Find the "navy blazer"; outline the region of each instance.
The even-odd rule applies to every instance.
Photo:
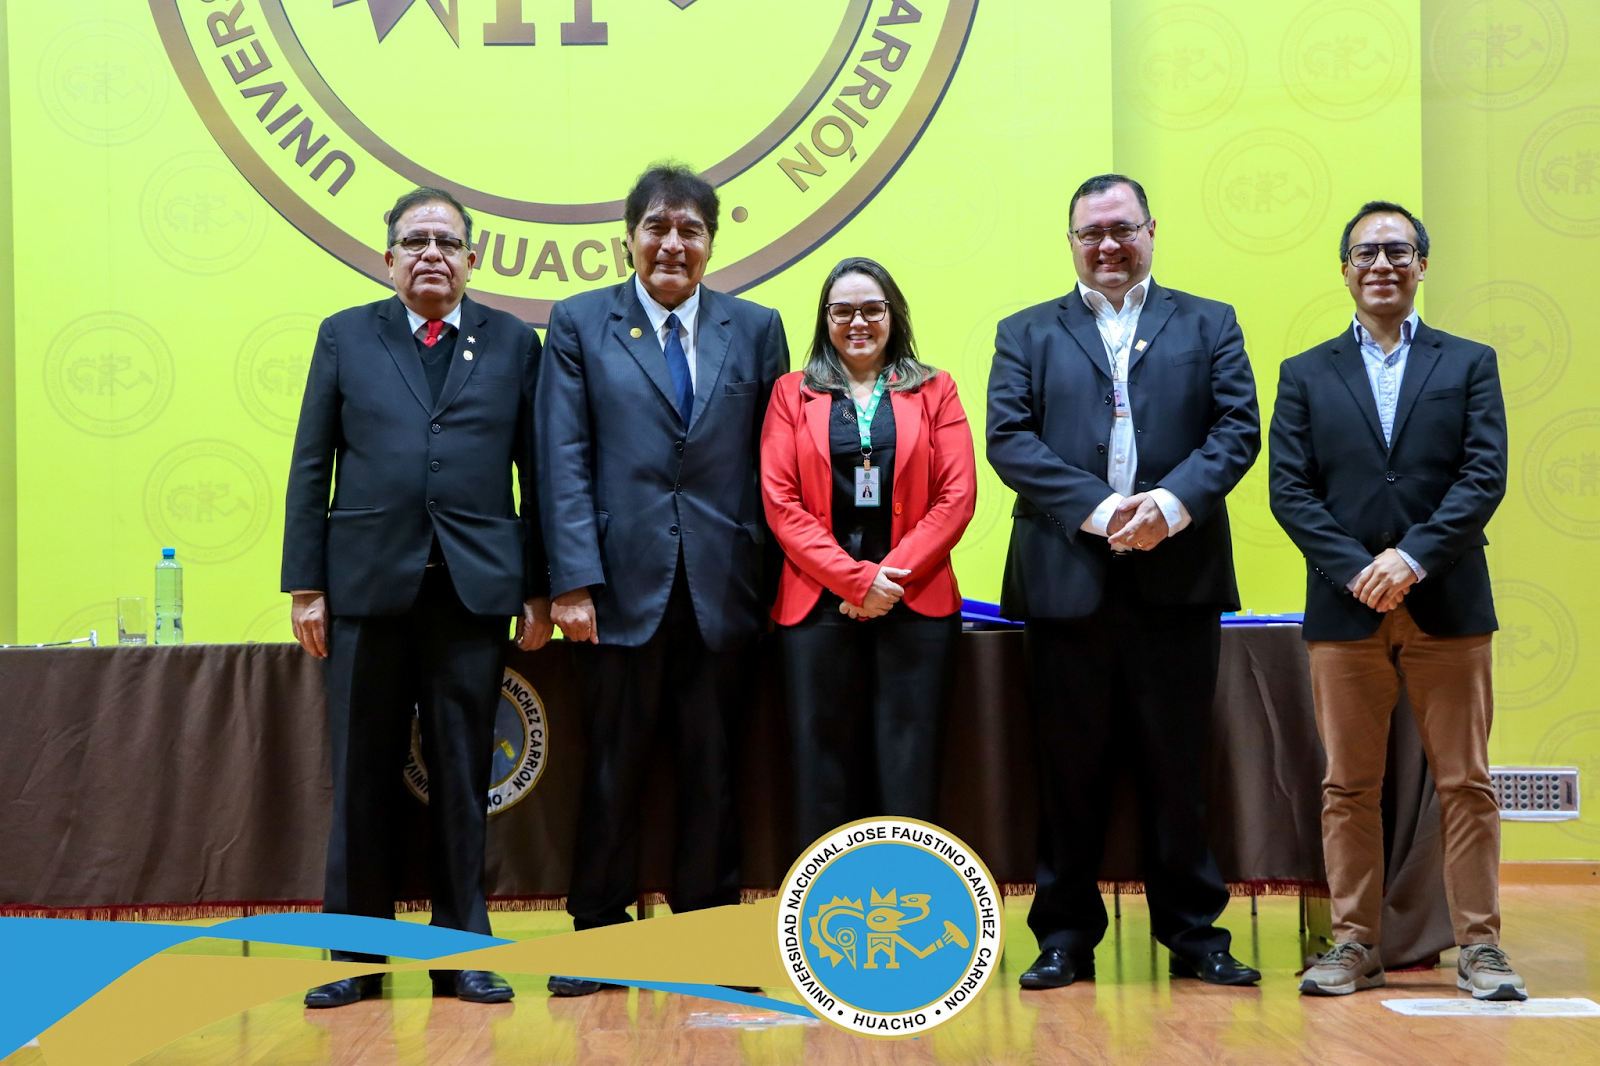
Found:
[[[1107,447],[1114,418],[1109,360],[1094,317],[1075,288],[1061,299],[1029,308],[999,322],[988,388],[987,457],[1004,483],[1018,492],[1002,590],[1002,613],[1011,618],[1065,619],[1087,616],[1100,606],[1108,566],[1130,566],[1142,598],[1148,603],[1205,605],[1228,611],[1239,607],[1225,496],[1250,468],[1261,446],[1253,376],[1232,307],[1150,283],[1128,366],[1138,454],[1135,493],[1165,486],[1187,507],[1193,523],[1155,548],[1113,563],[1108,539],[1081,531],[1080,526],[1113,490],[1107,480]]]
[[[1372,635],[1383,615],[1362,605],[1345,587],[1378,554],[1389,547],[1403,549],[1428,575],[1410,588],[1404,604],[1421,629],[1439,636],[1482,634],[1497,629],[1485,552],[1485,527],[1505,493],[1508,432],[1494,349],[1418,324],[1407,359],[1389,446],[1384,445],[1377,407],[1353,328],[1283,362],[1270,434],[1270,495],[1273,514],[1307,559],[1305,640],[1349,641]]]
[[[723,651],[754,640],[764,630],[775,584],[777,556],[769,548],[758,478],[761,429],[773,385],[790,368],[785,334],[777,311],[701,287],[698,313],[695,398],[688,426],[677,411],[664,353],[630,278],[618,285],[569,297],[552,309],[540,379],[537,418],[542,513],[552,589],[557,594],[588,586],[594,599],[600,641],[634,647],[653,636],[664,615],[681,555],[701,635],[710,649]]]
[[[311,362],[288,476],[281,589],[324,590],[331,615],[400,615],[414,603],[435,534],[457,592],[467,609],[482,615],[520,615],[524,598],[548,593],[533,468],[531,411],[541,349],[535,330],[511,315],[463,298],[455,351],[438,402],[434,403],[402,302],[395,297],[340,312],[322,321]],[[513,503],[512,464],[520,477],[521,516]]]

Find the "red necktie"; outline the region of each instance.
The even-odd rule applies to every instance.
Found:
[[[426,332],[422,339],[423,344],[431,348],[438,340],[444,324],[441,320],[429,320],[426,324]]]

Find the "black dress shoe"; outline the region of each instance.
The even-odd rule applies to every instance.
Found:
[[[510,1001],[514,996],[514,991],[504,979],[492,971],[463,970],[450,975],[435,975],[432,979],[435,996],[453,996],[464,1001],[478,1003],[500,1003]]]
[[[1174,954],[1170,958],[1169,972],[1172,977],[1198,978],[1205,983],[1230,986],[1254,985],[1262,978],[1259,971],[1240,962],[1227,951],[1216,951],[1203,956],[1187,958]]]
[[[1094,977],[1094,959],[1075,960],[1064,948],[1045,948],[1029,969],[1021,974],[1019,981],[1021,988],[1036,990],[1064,987],[1080,980],[1088,980]]]
[[[305,994],[304,1005],[308,1008],[318,1009],[345,1006],[363,999],[379,997],[382,993],[382,974],[371,974],[342,979],[312,988]]]
[[[605,989],[618,988],[622,986],[598,981],[566,976],[550,976],[548,983],[548,990],[551,995],[557,997],[572,997],[585,996],[597,993]]]

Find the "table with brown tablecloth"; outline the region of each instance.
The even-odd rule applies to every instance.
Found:
[[[319,898],[332,790],[320,665],[293,644],[0,650],[4,729],[0,729],[0,914],[76,914],[175,918],[314,907]],[[1312,718],[1306,653],[1296,625],[1226,626],[1210,756],[1212,841],[1222,873],[1238,893],[1320,890],[1324,879],[1318,817],[1324,759]],[[998,880],[1019,892],[1033,881],[1037,819],[1034,763],[1019,630],[963,633],[944,747],[941,823],[978,851]],[[488,885],[495,907],[559,906],[568,882],[583,757],[583,723],[578,697],[582,650],[558,640],[535,654],[512,650],[507,665],[530,683],[543,707],[546,745],[541,775],[523,799],[489,819]],[[1389,857],[1383,956],[1395,960],[1423,959],[1452,943],[1443,893],[1437,803],[1410,713],[1397,713],[1383,804]],[[790,770],[772,650],[769,646],[743,734],[740,795],[746,888],[754,894],[775,888],[795,854],[788,803]],[[1137,891],[1137,766],[1129,766],[1118,789],[1102,879]],[[663,888],[669,867],[673,789],[664,768],[646,790],[643,878],[647,892]],[[420,803],[402,793],[397,800],[410,808],[410,860],[400,875],[402,898],[424,896],[425,827]]]

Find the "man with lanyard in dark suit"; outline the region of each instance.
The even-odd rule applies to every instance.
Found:
[[[538,430],[542,514],[549,553],[554,619],[569,639],[589,644],[579,660],[587,686],[588,758],[568,907],[578,930],[628,921],[625,909],[638,895],[639,801],[648,766],[663,750],[672,752],[677,790],[676,845],[669,902],[675,913],[739,902],[739,855],[732,795],[735,727],[751,703],[751,647],[766,627],[774,574],[758,482],[760,430],[773,384],[790,367],[785,335],[776,311],[704,288],[700,283],[717,230],[719,202],[712,185],[681,165],[657,165],[644,172],[625,200],[624,219],[633,278],[619,285],[570,297],[553,308],[539,385]],[[598,981],[556,976],[549,983],[553,995],[587,995],[603,988]]]
[[[1485,551],[1485,527],[1506,492],[1507,429],[1494,349],[1427,327],[1415,311],[1415,295],[1426,269],[1430,238],[1421,221],[1397,203],[1367,202],[1341,233],[1342,276],[1355,304],[1354,321],[1337,336],[1283,362],[1271,431],[1270,493],[1273,513],[1307,561],[1306,623],[1317,726],[1327,754],[1321,821],[1335,946],[1302,976],[1302,993],[1334,996],[1385,985],[1380,943],[1385,878],[1380,803],[1391,715],[1404,686],[1439,794],[1446,891],[1459,953],[1457,987],[1479,999],[1522,1000],[1528,993],[1499,944],[1500,813],[1490,780],[1487,750],[1493,709],[1491,634],[1497,628]]]
[[[1025,989],[1055,988],[1094,976],[1094,950],[1108,924],[1098,887],[1114,755],[1123,750],[1140,773],[1143,872],[1154,935],[1171,950],[1170,972],[1218,984],[1253,984],[1261,975],[1229,954],[1230,934],[1214,924],[1230,897],[1209,849],[1205,809],[1209,722],[1220,647],[1220,611],[1238,609],[1225,498],[1259,452],[1259,425],[1252,374],[1232,307],[1155,285],[1150,276],[1155,224],[1140,184],[1114,173],[1088,179],[1073,195],[1068,211],[1078,288],[1062,298],[1024,310],[999,323],[989,389],[986,454],[997,473],[1018,494],[1003,584],[1002,612],[1023,621],[1042,803],[1037,888],[1029,919],[1042,953],[1020,979]]]
[[[449,192],[421,187],[400,197],[388,217],[386,260],[397,296],[337,313],[322,322],[313,354],[294,446],[287,493],[282,588],[293,593],[292,622],[296,637],[310,654],[325,659],[334,789],[323,911],[392,918],[399,815],[409,801],[401,782],[416,707],[429,783],[429,867],[434,925],[490,934],[484,885],[486,809],[508,616],[517,615],[519,646],[537,649],[551,636],[546,567],[537,514],[531,415],[541,345],[531,326],[463,297],[474,261],[470,216]],[[514,994],[505,980],[487,971],[434,971],[435,991],[475,1002],[504,1002]],[[317,987],[305,997],[308,1007],[337,1007],[381,993],[381,975],[368,974]],[[335,961],[383,962],[383,956],[335,951]],[[521,485],[521,518],[513,503],[513,463]]]

